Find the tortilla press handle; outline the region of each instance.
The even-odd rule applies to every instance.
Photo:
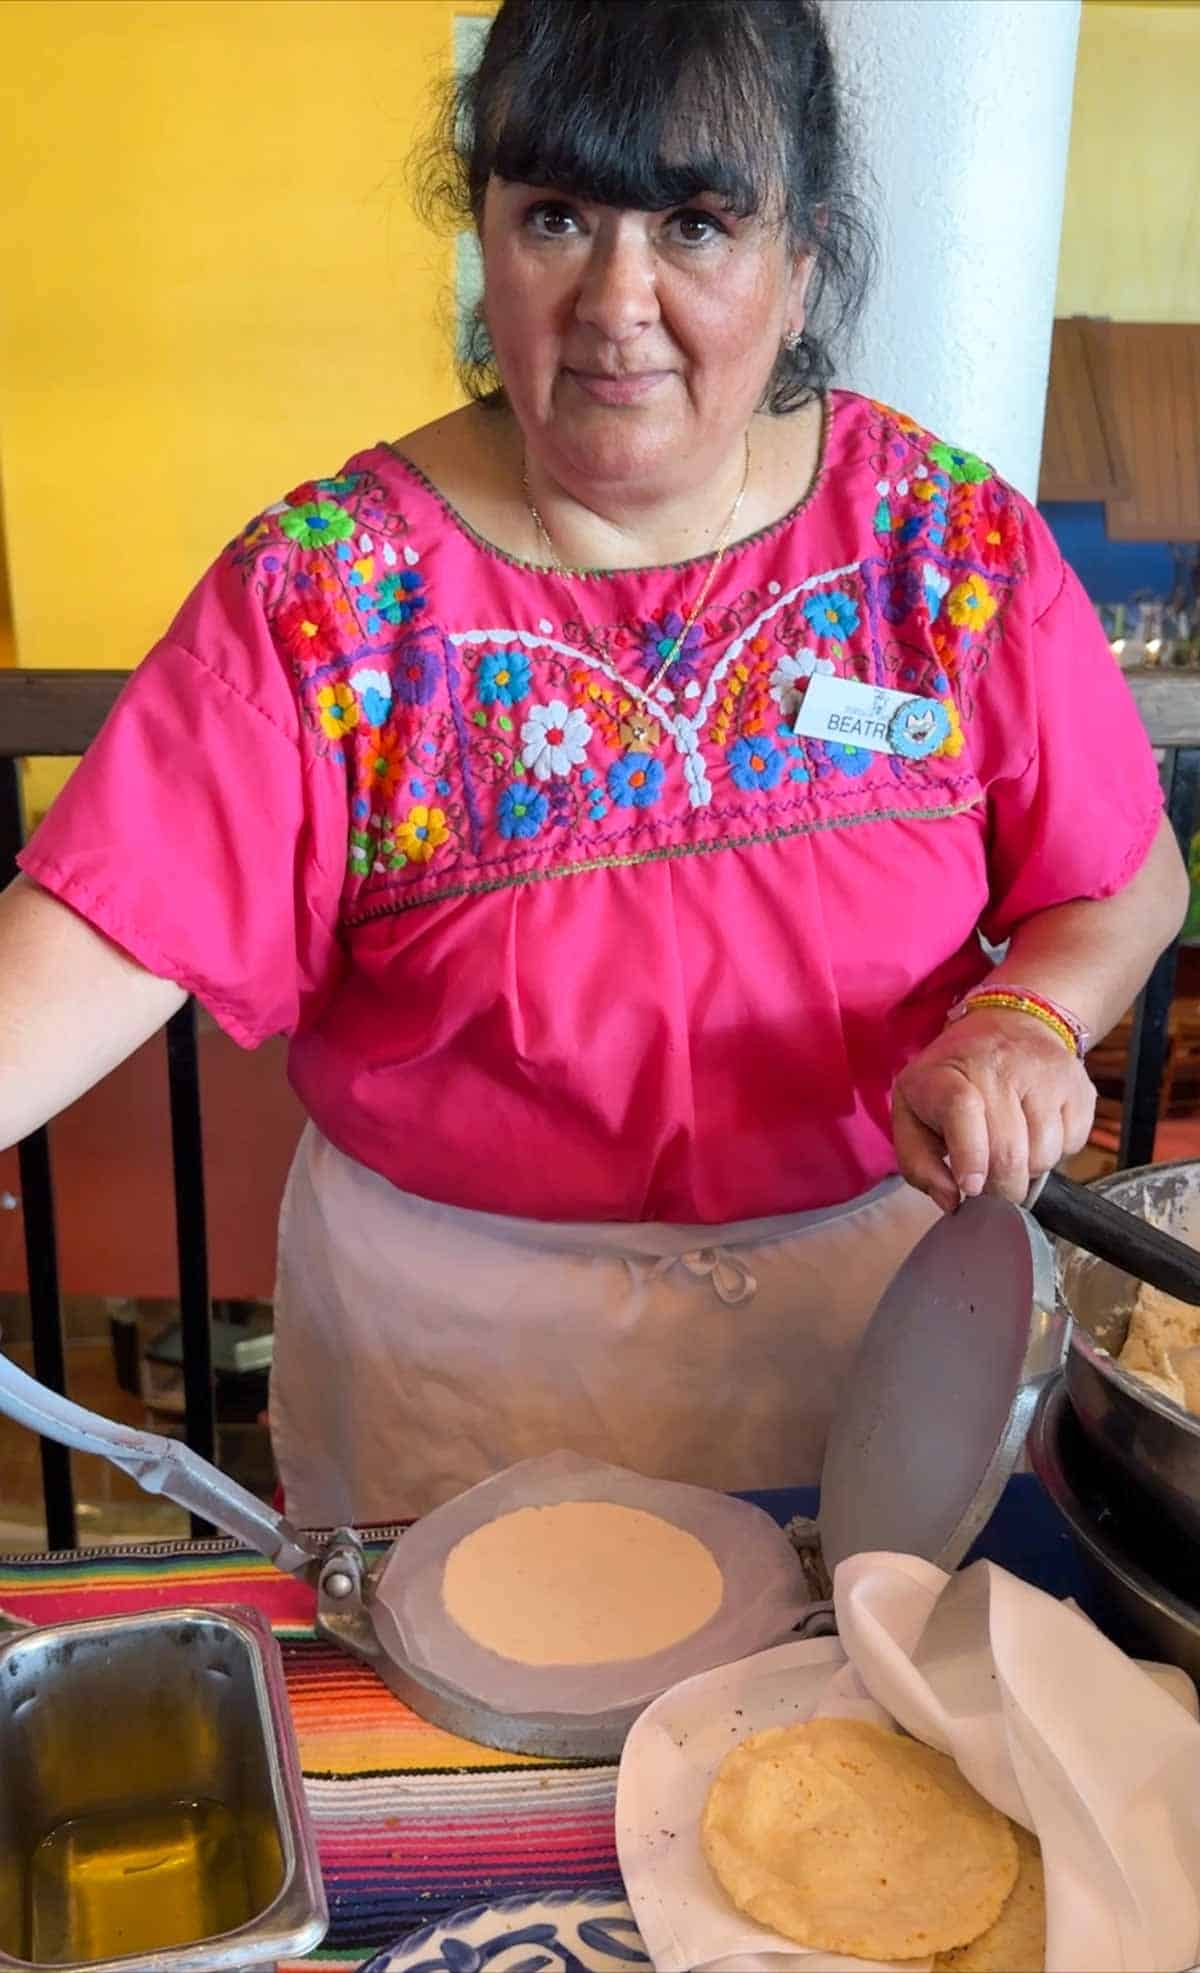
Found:
[[[164,1495],[178,1505],[215,1523],[228,1534],[256,1551],[284,1572],[316,1581],[324,1549],[294,1529],[288,1521],[181,1442],[117,1424],[53,1392],[0,1354],[0,1411],[40,1435],[75,1450],[102,1457],[130,1475],[146,1492]]]
[[[1097,1192],[1052,1171],[1031,1192],[1024,1206],[1047,1231],[1067,1240],[1130,1275],[1193,1306],[1200,1306],[1200,1252],[1120,1207]]]

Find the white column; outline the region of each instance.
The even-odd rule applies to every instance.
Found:
[[[978,452],[1032,498],[1036,492],[1059,248],[1080,0],[825,0],[859,155],[877,182],[867,192],[881,235],[881,268],[855,345],[840,366],[837,380],[910,413],[946,439]]]

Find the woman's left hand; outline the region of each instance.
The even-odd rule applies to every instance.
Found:
[[[893,1138],[901,1175],[948,1212],[957,1208],[961,1194],[994,1193],[1021,1204],[1033,1182],[1086,1142],[1094,1115],[1096,1092],[1081,1061],[1037,1018],[1020,1012],[979,1009],[947,1028],[899,1074],[893,1092]]]

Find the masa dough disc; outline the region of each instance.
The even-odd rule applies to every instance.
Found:
[[[750,1735],[725,1758],[712,1785],[700,1828],[705,1857],[736,1907],[804,1947],[877,1960],[922,1958],[972,1941],[996,1922],[1018,1876],[1018,1852],[1010,1823],[973,1790],[950,1759],[914,1740],[861,1721],[824,1718]]]
[[[579,1501],[518,1509],[472,1531],[453,1547],[444,1566],[443,1597],[448,1616],[475,1642],[509,1660],[531,1665],[591,1665],[649,1656],[690,1636],[716,1614],[723,1596],[723,1576],[710,1551],[698,1538],[654,1514],[612,1503]]]
[[[1013,1889],[994,1925],[970,1944],[936,1956],[933,1966],[945,1973],[1044,1973],[1046,1920],[1044,1875],[1040,1845],[1033,1835],[1015,1823],[1011,1825],[1019,1853],[1019,1873]]]

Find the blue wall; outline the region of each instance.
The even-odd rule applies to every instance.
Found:
[[[1172,558],[1167,543],[1110,541],[1105,532],[1103,503],[1045,502],[1039,507],[1064,557],[1077,572],[1090,598],[1097,603],[1130,602],[1139,590],[1165,598],[1171,593],[1174,577]]]

